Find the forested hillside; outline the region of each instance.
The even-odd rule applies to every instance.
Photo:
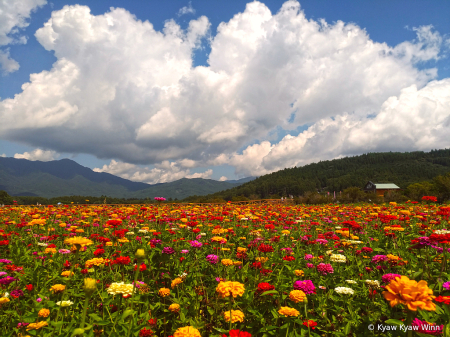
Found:
[[[428,152],[419,152],[401,153],[397,152],[377,153],[370,153],[358,156],[318,162],[301,167],[288,168],[262,176],[252,181],[231,189],[202,197],[203,200],[223,199],[230,200],[234,197],[241,196],[253,198],[262,198],[288,196],[300,196],[310,191],[321,191],[338,192],[353,186],[363,187],[368,180],[376,183],[391,182],[404,189],[411,184],[429,180],[437,176],[450,172],[450,148]],[[199,198],[194,196],[184,200],[193,201]]]

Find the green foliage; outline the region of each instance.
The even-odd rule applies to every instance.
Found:
[[[444,175],[450,172],[450,148],[441,150],[434,150],[428,153],[420,152],[400,153],[396,152],[380,153],[370,153],[359,156],[343,158],[306,165],[302,167],[287,168],[258,178],[234,188],[202,197],[203,202],[215,198],[222,198],[228,201],[237,196],[249,197],[254,196],[264,199],[268,199],[274,196],[278,198],[293,195],[298,203],[300,197],[306,198],[308,203],[310,198],[317,199],[319,198],[305,193],[310,192],[330,192],[330,196],[336,191],[336,196],[341,195],[342,202],[349,200],[364,200],[369,199],[373,200],[377,197],[362,196],[353,191],[351,196],[345,197],[344,190],[353,187],[363,188],[369,180],[375,183],[392,182],[404,190],[410,185],[430,180],[439,175]],[[450,175],[439,179],[433,183],[439,185],[438,190],[444,200],[450,197]],[[420,198],[423,193],[435,190],[424,188],[418,190],[414,186],[409,191]],[[195,196],[184,199],[190,202],[198,202],[197,198]],[[398,193],[389,196],[402,199]],[[322,201],[326,202],[326,198]]]
[[[7,205],[12,205],[13,203],[13,199],[6,191],[0,190],[0,204]]]

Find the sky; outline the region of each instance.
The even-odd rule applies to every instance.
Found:
[[[128,179],[152,184],[177,180],[185,177],[224,180],[263,175],[286,168],[371,152],[400,151],[426,151],[450,148],[450,1],[418,0],[336,1],[326,0],[284,1],[196,0],[192,1],[164,0],[98,0],[94,1],[0,0],[0,156],[46,161],[69,158],[98,172],[106,172]]]

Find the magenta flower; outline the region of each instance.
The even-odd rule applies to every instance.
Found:
[[[334,271],[333,267],[329,264],[319,263],[316,268],[317,268],[317,271],[323,275],[325,275],[329,274],[334,273]]]
[[[5,278],[0,279],[0,284],[3,285],[8,285],[13,282],[17,280],[16,279],[10,276],[6,276]]]
[[[190,243],[191,247],[196,248],[201,248],[203,244],[200,242],[196,240],[192,240],[194,241],[190,241]]]
[[[382,276],[382,282],[387,284],[391,282],[390,281],[395,279],[396,277],[400,277],[402,276],[398,274],[394,274],[390,273],[388,274],[386,274]]]
[[[298,290],[302,290],[305,294],[310,294],[315,293],[315,287],[312,281],[310,280],[306,280],[300,281],[301,280],[294,282],[294,286],[293,284],[294,289]]]
[[[206,256],[206,260],[210,263],[213,264],[217,264],[218,260],[218,256],[213,254],[209,254],[211,255]]]
[[[424,321],[422,321],[417,318],[415,318],[412,322],[411,324],[413,328],[414,331],[416,331],[419,333],[433,335],[440,335],[443,333],[444,325],[438,325],[435,323],[431,323]],[[413,327],[418,327],[417,330]]]
[[[388,260],[387,256],[383,255],[375,255],[372,259],[372,263],[378,263],[383,262]]]
[[[174,254],[175,252],[175,250],[171,247],[164,247],[162,251],[163,254]]]
[[[445,282],[443,285],[443,288],[447,290],[450,290],[450,281],[447,281],[449,282]]]
[[[305,260],[309,260],[313,259],[314,256],[310,254],[306,254],[304,257]]]

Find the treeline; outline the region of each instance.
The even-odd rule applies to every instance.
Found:
[[[65,204],[155,204],[159,202],[148,198],[144,199],[130,198],[127,199],[123,198],[115,198],[104,196],[97,197],[87,196],[65,196],[52,198],[48,198],[31,196],[10,196],[4,191],[0,191],[0,204],[9,205],[13,204],[14,200],[19,205],[57,205],[58,203]],[[179,200],[170,198],[166,202],[176,202]]]
[[[440,200],[449,198],[438,191],[442,183],[438,183],[434,179],[439,176],[444,177],[450,170],[450,148],[428,152],[420,152],[400,153],[396,152],[380,153],[371,153],[353,157],[349,157],[311,164],[300,167],[290,168],[265,175],[235,188],[204,196],[192,196],[182,200],[188,202],[210,202],[214,200],[234,201],[264,199],[287,197],[303,198],[312,193],[333,196],[335,191],[337,195],[342,195],[345,190],[351,187],[363,188],[368,181],[376,183],[394,183],[402,189],[401,193],[395,193],[412,200],[416,200],[425,194],[436,195],[441,193]]]

